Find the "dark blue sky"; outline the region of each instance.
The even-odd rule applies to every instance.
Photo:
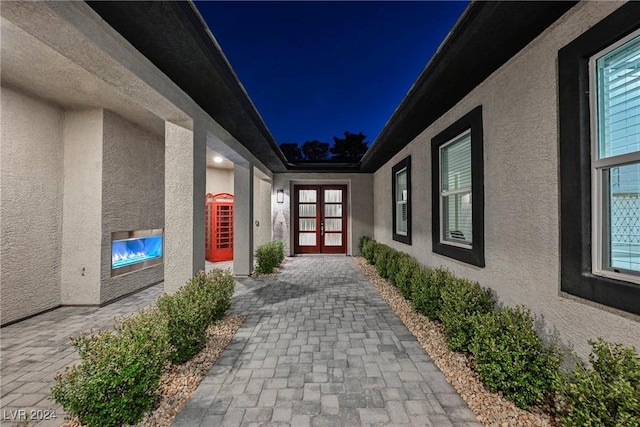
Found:
[[[361,131],[368,136],[367,141],[371,144],[467,5],[467,1],[359,2],[232,2],[196,1],[197,6],[272,134],[278,143],[291,142],[301,143],[315,139],[329,143],[346,131],[357,133]]]

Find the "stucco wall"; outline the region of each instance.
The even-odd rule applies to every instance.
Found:
[[[348,184],[348,220],[347,255],[359,255],[358,243],[361,236],[373,236],[374,211],[373,188],[373,174],[339,173],[284,173],[282,174],[274,174],[272,190],[272,227],[274,239],[281,239],[285,241],[285,253],[293,256],[293,229],[291,223],[292,216],[291,209],[292,200],[291,196],[294,184]],[[280,204],[276,203],[276,194],[278,189],[283,189],[285,194],[284,203]]]
[[[60,305],[60,253],[62,230],[63,150],[62,134],[64,114],[61,108],[4,86],[0,90],[1,107],[0,176],[2,187],[0,198],[0,233],[2,262],[0,268],[1,324],[7,323],[56,306]]]
[[[268,182],[254,175],[254,185],[253,189],[254,193],[253,214],[254,223],[253,228],[254,232],[253,241],[254,253],[257,247],[271,240],[271,184]]]
[[[375,211],[375,238],[398,249],[410,253],[426,265],[444,265],[457,275],[475,280],[496,290],[501,301],[508,305],[525,304],[544,320],[548,329],[556,329],[564,342],[574,346],[581,356],[589,354],[587,340],[600,336],[610,340],[640,347],[640,325],[636,316],[628,315],[559,295],[559,218],[557,74],[556,67],[558,50],[618,7],[621,3],[587,2],[576,6],[526,48],[486,80],[374,174],[374,206],[385,207]],[[486,267],[482,269],[433,253],[431,231],[431,138],[478,105],[482,105],[484,138],[485,236]],[[412,192],[413,244],[409,246],[392,240],[391,197],[391,168],[410,153],[412,157]]]
[[[102,219],[102,248],[100,302],[102,303],[163,280],[163,265],[157,265],[146,269],[111,278],[111,232],[164,228],[164,138],[131,123],[114,113],[104,110],[103,141]]]
[[[62,304],[99,304],[101,273],[100,269],[101,251],[102,146],[103,136],[103,109],[95,109],[66,111],[64,129],[64,190],[61,293]]]
[[[223,169],[207,167],[206,170],[206,192],[211,194],[226,193],[234,194],[234,178],[233,169]]]

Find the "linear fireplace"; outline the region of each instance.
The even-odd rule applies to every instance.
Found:
[[[150,267],[159,264],[163,263],[163,229],[150,229],[148,230],[141,230],[117,232],[113,232],[111,236],[112,259],[111,266],[111,277],[117,276]]]

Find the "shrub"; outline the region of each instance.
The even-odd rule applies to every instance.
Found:
[[[138,423],[146,412],[150,411],[157,399],[157,387],[171,349],[169,342],[166,320],[157,310],[149,310],[130,317],[115,325],[115,331],[104,331],[93,334],[86,333],[71,339],[72,346],[77,349],[81,359],[80,364],[73,367],[64,374],[57,374],[51,391],[53,399],[60,404],[70,415],[77,416],[82,424],[94,426],[113,426]]]
[[[359,240],[358,247],[359,250],[362,255],[364,256],[364,248],[366,244],[369,240],[372,240],[367,236],[361,236]]]
[[[164,295],[158,299],[157,304],[159,309],[167,318],[170,341],[174,348],[174,350],[169,359],[174,363],[180,364],[188,360],[200,351],[206,344],[206,329],[215,321],[221,318],[230,305],[234,287],[234,281],[231,273],[220,270],[214,270],[207,274],[201,272],[195,276],[174,295]]]
[[[399,263],[402,258],[408,257],[408,255],[404,253],[391,249],[389,255],[387,262],[387,266],[386,267],[388,280],[394,285],[396,285],[395,281],[397,272],[399,268]]]
[[[534,319],[526,308],[521,306],[514,308],[506,308],[474,316],[472,320],[474,332],[468,348],[474,357],[475,369],[480,375],[484,383],[490,390],[499,391],[521,408],[528,409],[533,405],[543,403],[553,385],[553,378],[558,374],[560,359],[559,353],[554,347],[545,347],[534,328]]]
[[[257,264],[255,269],[257,273],[268,274],[273,273],[274,269],[280,265],[284,258],[284,246],[283,242],[279,240],[275,240],[264,244],[258,247],[256,252]]]
[[[596,341],[588,341],[593,349],[589,359],[593,369],[587,369],[581,362],[572,374],[558,375],[556,383],[557,394],[556,404],[563,426],[612,426],[640,426],[640,358],[633,347],[625,347],[620,344],[609,343],[600,338]]]
[[[395,277],[395,285],[399,292],[404,298],[409,299],[411,298],[411,282],[412,278],[420,269],[420,264],[416,260],[408,256],[404,256],[398,262],[398,268]]]
[[[196,277],[200,278],[199,285],[203,287],[206,294],[202,301],[202,308],[208,311],[209,324],[213,324],[222,318],[230,306],[235,287],[235,281],[232,274],[229,270],[214,269],[205,274],[200,273]]]
[[[377,244],[375,240],[367,238],[368,239],[364,242],[363,243],[363,247],[362,252],[363,256],[369,263],[373,265],[375,262],[375,252]]]
[[[385,245],[381,244],[377,244],[375,252],[375,265],[377,270],[379,274],[382,278],[388,278],[387,266],[389,258],[390,258],[392,249]]]
[[[442,289],[449,283],[455,280],[450,272],[444,268],[440,267],[435,269],[424,269],[412,278],[411,289],[411,296],[414,308],[426,316],[431,320],[440,320],[440,311],[442,304]]]
[[[495,303],[492,291],[490,289],[481,287],[477,282],[473,282],[465,279],[456,279],[448,282],[441,290],[441,307],[438,315],[443,324],[445,331],[445,337],[450,349],[456,351],[467,351],[469,343],[474,332],[471,317],[476,314],[482,314],[487,313],[493,310]]]

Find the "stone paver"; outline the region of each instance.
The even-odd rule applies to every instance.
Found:
[[[244,279],[239,283],[231,311],[248,316],[246,321],[175,421],[173,426],[249,426],[253,425],[304,426],[353,426],[368,425],[391,426],[480,426],[473,414],[403,324],[375,290],[348,256],[288,258],[281,272],[275,276]]]
[[[50,389],[53,384],[56,372],[63,372],[65,367],[70,366],[79,361],[78,355],[70,345],[69,337],[78,335],[84,331],[111,328],[115,318],[137,312],[140,308],[149,307],[163,291],[163,284],[159,284],[102,307],[62,307],[7,326],[0,329],[0,426],[14,426],[25,420],[26,415],[49,419],[33,419],[31,425],[42,427],[61,425],[66,415],[62,408],[50,399]],[[232,268],[233,261],[220,263],[206,263],[206,269],[219,268]],[[53,413],[57,418],[50,418]]]
[[[77,353],[70,345],[69,337],[78,335],[84,331],[111,328],[115,318],[133,313],[144,307],[149,307],[163,291],[163,285],[159,284],[102,307],[62,307],[4,327],[0,329],[1,366],[0,377],[0,404],[2,415],[0,422],[1,426],[13,426],[24,420],[26,415],[34,415],[31,425],[46,426],[58,426],[63,423],[66,415],[60,406],[49,399],[56,372],[63,372],[66,366],[70,366],[79,361]],[[57,418],[50,418],[54,412]]]

